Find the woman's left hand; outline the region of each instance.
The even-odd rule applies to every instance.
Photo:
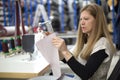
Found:
[[[67,50],[67,45],[65,43],[64,39],[58,37],[54,37],[52,41],[53,45],[58,48],[59,52],[59,54],[60,58],[62,54],[63,55],[67,62],[72,56],[68,49]]]
[[[57,48],[59,48],[57,49],[61,52],[68,51],[67,47],[65,43],[64,39],[58,37],[54,37],[52,41],[53,45]]]

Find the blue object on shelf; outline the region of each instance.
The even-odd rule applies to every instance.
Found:
[[[8,0],[8,19],[9,25],[7,26],[10,26],[11,20],[11,9],[10,4],[10,0]]]
[[[5,0],[1,0],[3,1],[3,10],[4,22],[4,26],[8,25],[7,24],[6,19],[5,7]]]
[[[23,0],[25,1],[25,25],[28,25],[28,11],[27,0]]]
[[[116,43],[117,35],[116,37],[117,33],[115,32],[117,32],[115,26],[115,15],[114,11],[115,13],[114,6],[114,0],[112,0],[112,20],[113,32],[113,42]]]
[[[2,43],[1,45],[2,40],[0,40],[0,53],[2,50]]]
[[[120,3],[119,1],[118,8],[118,13],[114,20],[115,20],[114,23],[115,21],[114,25],[114,29],[113,27],[114,31],[113,37],[114,41],[115,45],[116,43],[116,47],[119,51],[120,49]]]
[[[97,4],[101,5],[100,4],[100,0],[97,0]]]
[[[74,0],[74,29],[76,32],[77,28],[77,11],[76,0]]]
[[[60,11],[61,17],[60,15],[61,20],[60,18],[61,22],[60,20],[61,24],[61,32],[64,32],[64,5],[63,0],[60,5]]]
[[[50,0],[47,0],[47,6],[48,4],[47,9],[48,15],[48,19],[50,19],[50,10],[51,8],[50,4]]]
[[[28,24],[32,26],[33,18],[32,19],[33,15],[32,17],[33,8],[32,10],[33,6],[32,8],[32,1],[30,1],[30,19],[29,17],[30,21],[29,19],[30,23]]]
[[[11,20],[10,24],[11,26],[15,25],[15,1],[13,0],[12,1],[11,5],[12,4],[11,8],[12,6],[11,11],[11,19],[10,22]]]

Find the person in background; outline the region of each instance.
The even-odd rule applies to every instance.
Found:
[[[114,46],[110,35],[108,30],[107,29],[107,24],[103,9],[98,5],[94,3],[92,3],[87,5],[80,10],[80,19],[78,28],[78,32],[77,36],[76,43],[73,49],[70,52],[67,48],[67,44],[66,46],[64,39],[58,37],[54,37],[52,41],[53,45],[57,48],[58,48],[60,57],[61,57],[61,60],[67,63],[72,70],[80,79],[85,80],[106,80],[107,78],[108,71],[109,69],[113,54],[117,51],[116,50]]]

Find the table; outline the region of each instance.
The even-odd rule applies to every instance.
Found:
[[[4,58],[6,57],[0,57],[0,78],[30,78],[43,75],[49,68],[50,67],[48,62],[42,57],[41,57],[38,59],[32,60],[30,61],[29,59],[29,55],[27,54],[18,54],[20,55],[16,55],[11,57]]]

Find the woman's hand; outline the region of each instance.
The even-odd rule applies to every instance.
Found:
[[[62,54],[66,60],[69,60],[72,56],[68,49],[67,50],[67,45],[65,43],[64,39],[58,37],[54,37],[52,41],[53,45],[57,48],[58,48],[58,49],[61,55]]]
[[[53,33],[48,32],[45,32],[46,37],[47,36]]]
[[[52,42],[55,46],[56,47],[57,47],[60,52],[68,51],[67,48],[66,44],[65,43],[64,39],[62,39],[58,37],[54,37],[52,41]]]

